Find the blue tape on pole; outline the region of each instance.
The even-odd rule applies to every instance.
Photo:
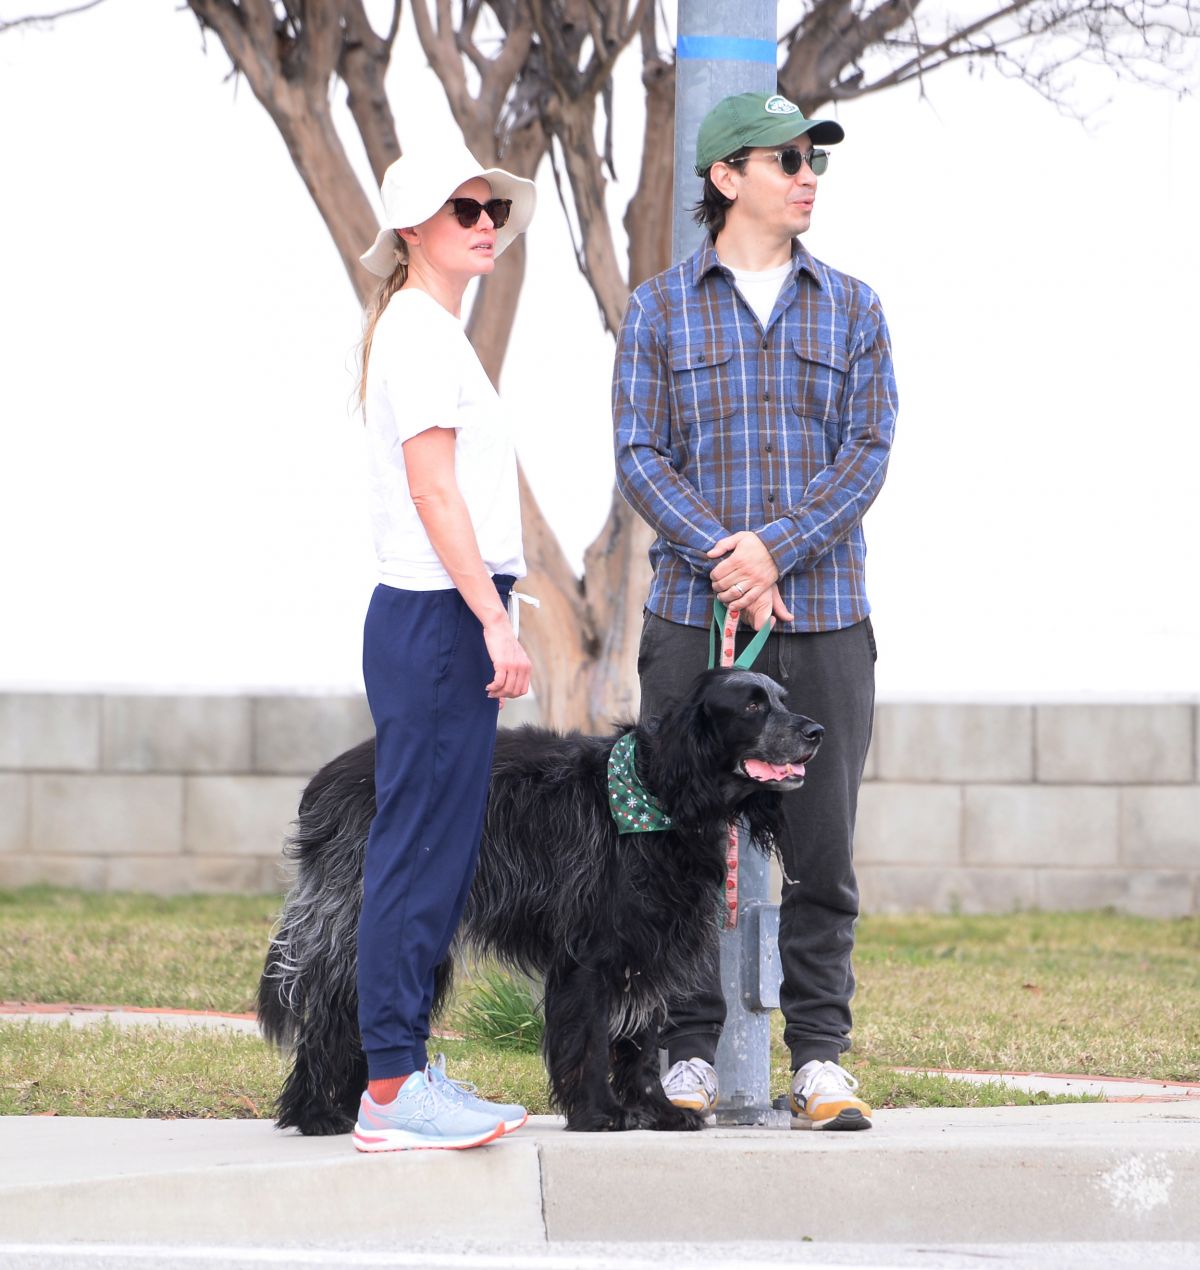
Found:
[[[737,61],[776,64],[776,44],[773,40],[717,36],[680,36],[677,42],[676,57],[681,60]]]

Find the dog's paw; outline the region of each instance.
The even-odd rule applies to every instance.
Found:
[[[647,1109],[632,1107],[623,1108],[618,1118],[620,1123],[614,1127],[623,1130],[644,1130],[653,1128],[655,1118],[653,1113]]]
[[[691,1109],[681,1108],[669,1104],[667,1108],[656,1108],[652,1123],[648,1126],[658,1131],[684,1132],[702,1130],[705,1126],[705,1117],[703,1113]]]
[[[317,1115],[307,1115],[292,1122],[285,1123],[282,1119],[277,1122],[277,1127],[282,1128],[295,1127],[303,1136],[331,1136],[349,1134],[355,1127],[355,1118],[340,1111],[330,1111]]]
[[[640,1109],[617,1108],[610,1110],[581,1112],[567,1118],[567,1130],[581,1132],[619,1132],[653,1128],[653,1117]]]

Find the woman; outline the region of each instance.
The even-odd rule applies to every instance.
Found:
[[[368,842],[358,943],[359,1021],[369,1074],[354,1136],[359,1151],[476,1147],[525,1122],[525,1108],[486,1103],[429,1063],[426,1051],[435,967],[445,958],[472,880],[480,843],[499,703],[528,691],[531,666],[510,624],[506,605],[513,583],[524,574],[515,454],[496,394],[462,329],[459,310],[469,281],[493,272],[495,257],[528,225],[535,206],[534,184],[498,169],[483,169],[461,145],[396,160],[385,173],[381,189],[387,225],[361,263],[384,280],[364,335],[361,394],[368,444],[371,515],[380,573],[364,626],[364,679],[377,734],[376,811]]]

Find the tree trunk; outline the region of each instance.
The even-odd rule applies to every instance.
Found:
[[[605,187],[594,139],[595,114],[593,100],[565,102],[554,99],[545,107],[549,129],[560,142],[562,158],[570,183],[582,240],[582,267],[596,297],[606,329],[613,333],[617,331],[630,292],[618,263],[605,201]]]
[[[228,0],[189,0],[189,5],[203,29],[215,31],[231,59],[277,127],[296,168],[326,224],[360,301],[364,302],[379,282],[358,263],[358,256],[370,244],[378,230],[377,219],[347,157],[329,111],[329,84],[343,50],[342,23],[353,26],[362,11],[355,0],[309,5],[304,24],[289,35],[279,28],[271,0],[246,0],[240,5]],[[377,74],[362,60],[356,65],[361,74]]]
[[[529,573],[518,589],[540,600],[539,610],[524,606],[520,619],[520,637],[534,665],[533,683],[543,724],[562,728],[587,727],[591,722],[588,709],[589,672],[596,643],[583,587],[574,574],[522,471],[520,489],[524,549]],[[502,368],[524,280],[526,252],[524,237],[518,237],[498,259],[493,273],[481,282],[466,330],[486,372],[499,389]],[[547,142],[539,125],[510,136],[502,166],[516,174],[533,178]],[[466,137],[474,155],[487,165],[495,162],[490,136]]]
[[[326,224],[360,302],[365,304],[378,288],[379,279],[360,265],[358,257],[373,241],[379,229],[377,217],[350,165],[328,110],[313,111],[303,94],[287,93],[270,109],[294,163]]]
[[[492,382],[498,387],[525,275],[525,239],[519,235],[496,261],[493,273],[481,281],[466,329],[473,346]],[[534,179],[546,146],[546,138],[539,125],[533,124],[510,136],[502,164],[495,157],[495,138],[489,135],[466,136],[468,146],[479,161],[486,166],[501,166],[519,176]]]
[[[673,156],[675,109],[675,73],[674,64],[655,57],[645,62],[642,79],[646,92],[646,111],[641,160],[637,189],[627,208],[623,222],[629,241],[629,285],[631,290],[670,264],[673,217]]]
[[[597,647],[589,671],[586,717],[591,728],[603,730],[614,720],[636,717],[640,695],[636,666],[644,604],[651,578],[648,553],[654,533],[631,509],[616,490],[604,529],[585,554],[585,585],[592,627],[597,632]]]
[[[571,570],[553,532],[541,512],[522,472],[520,478],[524,546],[529,573],[518,589],[538,598],[541,607],[536,610],[524,606],[520,621],[520,638],[534,665],[533,681],[541,722],[548,727],[590,729],[593,725],[588,699],[590,677],[595,658],[596,640],[582,585]]]

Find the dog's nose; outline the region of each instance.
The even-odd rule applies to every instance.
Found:
[[[805,722],[802,728],[802,735],[805,740],[815,745],[820,741],[824,734],[825,729],[822,725],[810,720]]]

